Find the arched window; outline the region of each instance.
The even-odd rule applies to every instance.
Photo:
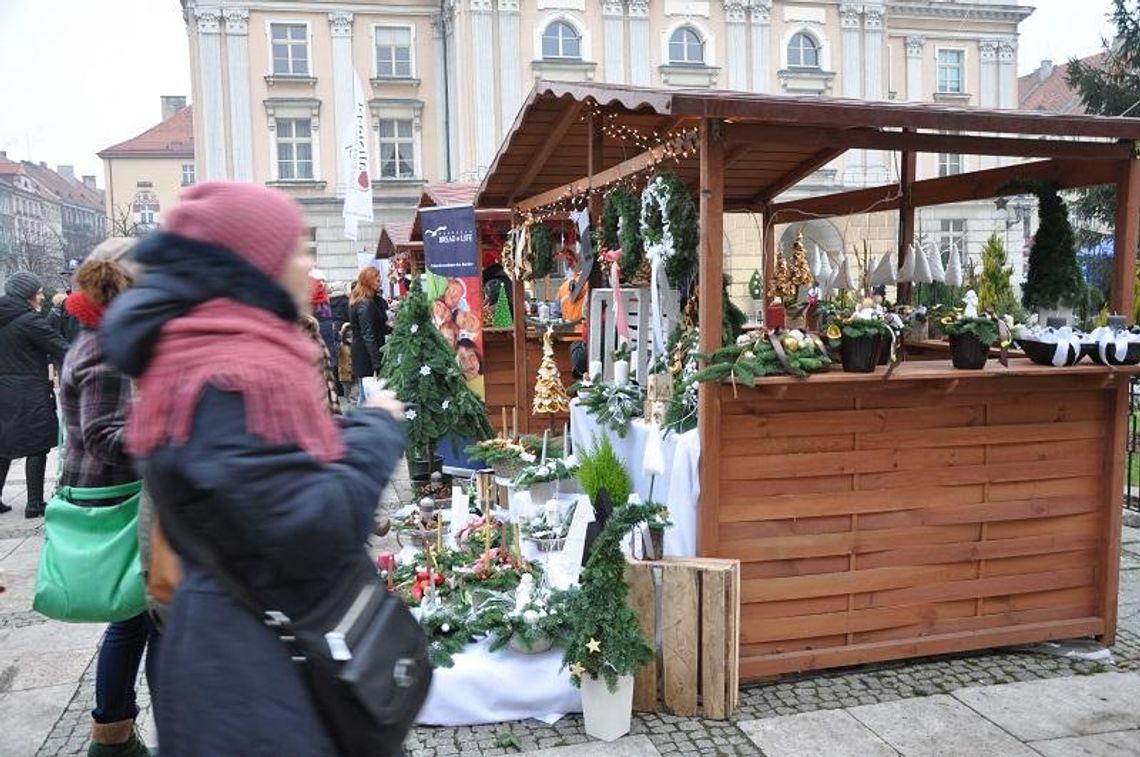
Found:
[[[813,37],[805,32],[797,32],[791,39],[788,45],[788,67],[793,68],[820,68],[819,44]]]
[[[704,52],[704,41],[698,32],[690,26],[681,26],[672,33],[669,45],[669,60],[670,64],[689,65],[701,65],[705,63]]]
[[[546,60],[555,60],[560,59],[581,60],[581,38],[574,26],[565,21],[558,20],[549,24],[543,34],[542,41],[542,57]]]

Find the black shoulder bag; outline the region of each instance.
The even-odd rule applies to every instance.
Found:
[[[173,518],[167,506],[158,505],[163,529],[234,598],[267,624],[281,639],[293,660],[303,672],[326,727],[341,753],[352,757],[388,757],[402,754],[403,742],[427,696],[433,674],[428,657],[429,642],[423,630],[401,600],[387,591],[367,558],[362,555],[337,581],[329,595],[297,621],[258,602],[254,596],[221,565],[217,555]]]

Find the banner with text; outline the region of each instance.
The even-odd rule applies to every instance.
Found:
[[[469,387],[481,397],[485,398],[483,327],[482,275],[474,207],[469,205],[420,209],[423,232],[424,256],[428,277],[427,295],[432,299],[433,320],[443,336],[456,351],[456,358]]]

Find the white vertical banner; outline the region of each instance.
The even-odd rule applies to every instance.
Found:
[[[369,137],[368,107],[359,75],[354,70],[353,77],[354,98],[352,118],[347,128],[344,141],[345,185],[345,195],[343,211],[346,239],[357,241],[359,220],[373,221],[373,198],[368,149]]]

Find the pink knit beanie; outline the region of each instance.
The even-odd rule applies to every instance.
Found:
[[[281,272],[285,263],[296,248],[305,223],[298,204],[285,193],[256,184],[225,181],[211,181],[191,186],[181,194],[181,201],[166,216],[163,223],[164,231],[197,241],[223,247],[240,256],[271,278],[276,278]]]

